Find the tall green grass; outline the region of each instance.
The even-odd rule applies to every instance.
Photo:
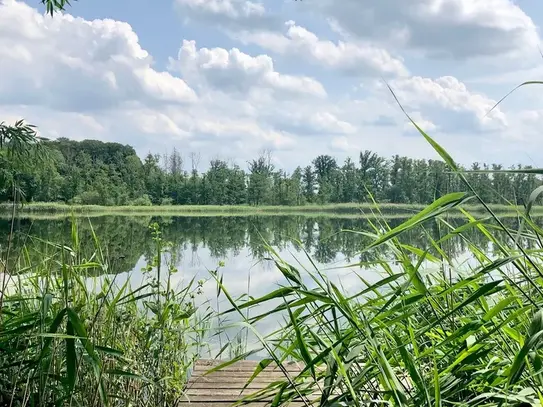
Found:
[[[99,406],[145,406],[174,405],[183,398],[183,390],[192,364],[204,347],[212,315],[207,307],[196,307],[194,298],[200,290],[198,282],[190,281],[181,288],[173,285],[173,276],[176,272],[175,257],[162,237],[156,225],[152,225],[154,253],[144,270],[145,280],[133,288],[130,278],[120,282],[110,267],[106,248],[101,246],[97,236],[93,234],[95,250],[91,257],[83,258],[76,220],[73,220],[71,245],[38,241],[30,237],[18,256],[9,256],[2,263],[2,290],[0,298],[0,404],[8,406]],[[30,254],[38,249],[39,257]]]
[[[520,221],[517,230],[506,227],[494,210],[483,202],[447,153],[418,127],[421,133],[464,182],[468,192],[453,193],[443,197],[392,229],[378,210],[371,230],[356,233],[372,240],[361,252],[366,260],[373,254],[372,264],[382,277],[372,284],[363,273],[354,268],[361,285],[346,287],[332,280],[308,258],[311,268],[286,263],[268,246],[274,263],[288,282],[263,297],[239,300],[232,297],[218,275],[217,280],[232,306],[226,314],[235,313],[254,331],[267,355],[254,373],[252,381],[269,364],[293,360],[301,362],[304,367],[298,375],[291,374],[239,402],[273,399],[271,405],[278,406],[295,400],[308,405],[331,406],[508,406],[543,406],[543,230],[530,217],[531,206],[543,191],[540,187],[528,198],[526,209],[514,208]],[[466,272],[447,252],[447,242],[459,238],[466,242],[472,263]],[[256,330],[256,323],[281,316],[285,323],[270,335],[261,338]],[[424,247],[412,247],[403,238],[404,233],[415,230],[427,237]],[[496,251],[490,256],[487,245],[474,244],[466,232],[477,230]],[[425,229],[433,222],[443,233],[435,240]],[[462,216],[465,222],[454,227],[446,218],[451,213]],[[466,209],[474,202],[484,208],[485,214],[473,213]],[[377,247],[388,246],[389,257],[381,258]]]
[[[466,198],[462,195],[451,195],[428,211],[394,229],[388,229],[385,221],[375,223],[374,241],[366,250],[388,244],[395,258],[375,259],[383,277],[372,285],[359,273],[361,288],[343,287],[333,282],[318,268],[303,270],[284,262],[275,254],[273,259],[289,283],[264,297],[241,303],[231,298],[233,308],[229,311],[244,317],[246,309],[258,306],[273,309],[245,319],[249,326],[280,313],[286,321],[277,331],[262,339],[263,347],[269,354],[262,364],[292,360],[301,361],[305,368],[298,376],[275,383],[255,398],[276,398],[276,405],[299,398],[300,392],[308,402],[317,399],[317,405],[370,405],[433,406],[517,405],[522,402],[538,405],[543,378],[541,344],[543,334],[541,248],[523,254],[513,241],[497,241],[498,226],[473,218],[467,212],[465,225],[453,229],[440,215]],[[464,230],[476,228],[505,250],[500,256],[489,258],[484,250],[468,243],[471,254],[478,264],[467,273],[450,273],[457,265],[442,248],[449,239],[464,238]],[[402,233],[429,219],[438,222],[443,229],[443,237],[438,240],[429,239],[427,247],[416,250],[402,242]],[[539,240],[539,230],[527,218],[523,239]],[[422,273],[422,263],[434,264],[433,270]]]

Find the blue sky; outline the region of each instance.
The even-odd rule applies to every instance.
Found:
[[[210,159],[219,157],[242,165],[264,149],[271,150],[277,165],[291,170],[320,154],[331,154],[342,160],[368,148],[388,157],[395,154],[432,158],[436,155],[408,123],[384,84],[388,82],[413,118],[461,163],[482,162],[519,163],[540,166],[543,159],[542,137],[543,107],[537,86],[522,89],[487,116],[489,109],[514,86],[525,80],[543,79],[543,60],[539,50],[543,5],[537,0],[351,0],[282,0],[167,0],[154,2],[139,0],[78,0],[61,15],[44,16],[39,0],[26,1],[0,0],[0,117],[8,122],[23,118],[36,125],[45,137],[93,138],[132,144],[142,156],[149,151],[162,153],[175,147],[188,158],[191,152],[200,153],[202,170]]]

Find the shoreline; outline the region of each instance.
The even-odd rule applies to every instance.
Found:
[[[384,203],[377,206],[366,203],[350,203],[318,205],[313,204],[300,206],[284,206],[210,205],[136,206],[108,206],[86,205],[72,205],[53,203],[30,203],[16,209],[16,217],[45,218],[60,218],[75,215],[95,217],[100,216],[300,216],[317,217],[321,216],[340,217],[362,217],[371,218],[378,215],[378,209],[382,212],[379,216],[390,218],[401,218],[410,216],[425,208],[425,204],[398,204]],[[489,207],[494,211],[502,215],[515,216],[524,213],[524,207],[518,206],[494,204]],[[11,218],[13,211],[13,204],[0,204],[0,218]],[[463,205],[462,208],[473,213],[485,212],[481,205]],[[543,206],[535,206],[530,213],[543,215]]]

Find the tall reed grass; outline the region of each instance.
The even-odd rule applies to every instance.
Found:
[[[289,374],[261,391],[241,399],[240,403],[273,398],[272,406],[279,406],[295,400],[309,405],[330,406],[457,406],[542,406],[543,399],[543,230],[530,216],[531,207],[543,191],[543,187],[536,189],[528,199],[526,209],[517,212],[520,221],[517,229],[508,229],[488,204],[482,201],[448,154],[415,124],[418,130],[464,182],[467,191],[444,196],[393,229],[377,211],[371,230],[356,233],[372,241],[360,251],[366,259],[373,253],[373,267],[382,274],[378,282],[371,283],[355,268],[361,286],[347,287],[335,283],[308,258],[311,268],[286,263],[269,247],[271,258],[288,282],[260,298],[238,300],[232,297],[218,275],[217,280],[232,307],[224,313],[236,313],[257,336],[267,357],[261,361],[249,384],[270,364],[293,360],[301,362],[304,367],[298,375]],[[447,254],[446,245],[453,239],[465,239],[472,265],[462,272],[457,262]],[[272,334],[261,337],[255,327],[256,323],[281,316],[285,323]],[[415,230],[427,236],[424,247],[411,247],[403,238],[403,233]],[[467,231],[477,230],[496,251],[492,256],[486,246],[470,241]],[[435,223],[443,232],[436,240],[425,230],[429,223]],[[465,222],[455,227],[446,220],[449,213],[462,216]],[[486,214],[472,214],[466,209],[473,201],[483,207]],[[388,245],[392,257],[382,258],[375,248]]]
[[[2,291],[0,299],[0,404],[7,406],[174,406],[181,400],[191,365],[204,347],[212,313],[205,307],[196,308],[194,297],[201,288],[192,280],[182,287],[174,286],[172,277],[177,272],[174,256],[155,225],[151,225],[155,252],[144,271],[146,277],[142,283],[132,288],[130,278],[121,283],[110,268],[106,248],[101,246],[97,236],[93,233],[95,252],[88,258],[83,257],[76,220],[73,220],[71,245],[38,241],[30,237],[18,256],[5,256],[12,261],[2,261]],[[38,249],[39,257],[30,254]]]

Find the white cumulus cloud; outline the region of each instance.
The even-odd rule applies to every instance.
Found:
[[[445,127],[450,131],[463,131],[477,129],[483,130],[494,129],[505,129],[508,124],[506,116],[498,106],[491,112],[492,108],[496,105],[496,101],[482,94],[469,90],[466,85],[454,77],[448,76],[440,77],[436,79],[414,76],[414,77],[395,79],[390,82],[391,87],[398,97],[401,103],[410,108],[425,112],[426,116],[432,116],[431,121],[441,127]]]
[[[188,22],[195,21],[209,23],[224,28],[232,28],[241,29],[246,28],[267,27],[271,28],[276,26],[280,23],[273,15],[269,13],[263,3],[247,0],[174,0],[174,4],[182,19]]]
[[[317,0],[313,5],[335,22],[336,27],[358,38],[371,39],[395,49],[413,49],[423,52],[427,57],[465,59],[484,56],[502,56],[529,49],[537,49],[539,38],[536,25],[530,17],[512,0],[396,0],[346,0],[341,2],[341,7],[335,0]]]
[[[393,57],[387,50],[375,46],[370,43],[322,40],[317,35],[292,21],[286,22],[287,30],[285,34],[272,31],[245,31],[233,35],[245,43],[254,43],[265,49],[294,58],[302,58],[331,69],[336,69],[345,73],[355,75],[373,75],[377,74],[394,75],[406,75],[408,71],[401,58]]]
[[[196,94],[183,80],[166,72],[158,72],[152,68],[152,58],[139,44],[137,36],[129,24],[106,19],[89,21],[67,15],[58,15],[53,18],[39,14],[36,10],[23,3],[7,0],[0,5],[0,103],[31,105],[45,105],[64,110],[92,110],[113,108],[127,102],[160,103],[190,103],[196,101]]]
[[[275,71],[272,58],[266,55],[251,56],[235,48],[228,50],[221,48],[197,48],[195,41],[184,40],[176,60],[171,59],[169,67],[173,70],[178,69],[185,77],[195,82],[202,81],[213,88],[230,92],[237,92],[245,94],[256,89],[269,89],[287,95],[307,95],[321,98],[326,97],[326,92],[323,86],[315,79],[305,76],[297,76],[282,74]]]
[[[216,156],[231,157],[242,166],[263,148],[274,149],[277,161],[288,169],[307,164],[317,154],[338,154],[338,160],[368,148],[383,155],[402,154],[418,157],[436,157],[429,146],[413,130],[381,81],[375,86],[377,77],[384,76],[408,112],[460,161],[521,161],[528,152],[537,160],[543,157],[537,148],[543,115],[541,105],[529,106],[523,97],[528,89],[487,115],[497,99],[510,88],[490,88],[482,79],[491,73],[478,66],[478,56],[503,57],[534,46],[539,41],[533,21],[517,6],[506,0],[415,0],[411,2],[395,0],[346,0],[331,11],[331,0],[316,0],[310,11],[306,2],[296,3],[299,10],[308,10],[307,18],[285,12],[282,5],[266,0],[175,0],[176,6],[197,29],[189,28],[175,39],[180,49],[158,49],[146,31],[138,32],[150,47],[145,50],[130,23],[107,19],[91,20],[64,14],[48,17],[22,2],[0,0],[0,120],[13,121],[22,117],[37,125],[44,137],[97,138],[134,145],[141,155],[151,151],[160,153],[175,146],[186,152],[201,151],[203,163]],[[477,81],[466,80],[448,60],[435,60],[439,57],[473,61],[469,68],[478,69]],[[337,32],[331,32],[323,16],[332,18]],[[158,51],[174,58],[154,61]],[[156,67],[169,64],[167,72]],[[518,59],[519,69],[526,59]],[[230,34],[218,37],[217,31]]]

